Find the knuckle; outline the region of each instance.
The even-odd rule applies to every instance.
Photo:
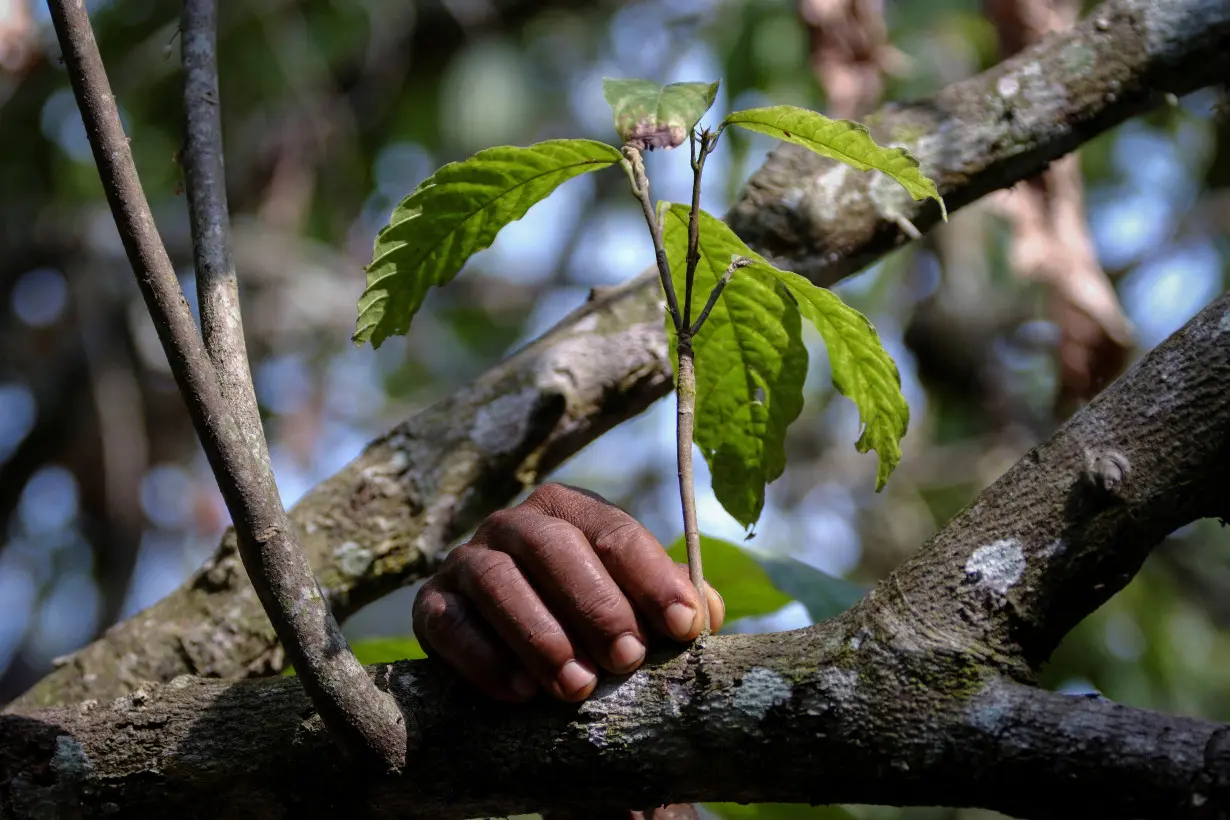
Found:
[[[434,640],[448,643],[460,633],[466,617],[459,607],[451,606],[445,601],[441,600],[439,604],[430,606],[424,616],[423,623],[428,633]]]
[[[510,509],[501,509],[493,512],[487,516],[483,523],[486,529],[498,531],[515,528],[518,520],[521,518],[515,507]]]
[[[435,577],[457,578],[466,573],[479,554],[486,552],[484,548],[475,546],[469,542],[456,547],[445,556]]]
[[[469,563],[469,582],[476,588],[484,590],[489,594],[497,591],[506,590],[509,586],[509,582],[519,574],[519,569],[511,557],[504,553],[491,550],[484,550]]]
[[[626,631],[628,618],[624,615],[631,616],[631,610],[622,594],[616,590],[598,590],[578,603],[579,613],[599,631]]]
[[[545,510],[550,511],[555,509],[568,498],[572,491],[558,482],[550,482],[540,486],[531,493],[526,502]]]
[[[617,523],[602,533],[595,541],[593,545],[594,551],[604,560],[617,557],[628,549],[630,543],[642,536],[640,525],[634,520],[626,520]]]

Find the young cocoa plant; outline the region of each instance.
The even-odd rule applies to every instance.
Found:
[[[881,490],[901,457],[900,442],[908,427],[909,413],[896,367],[869,321],[831,292],[792,272],[779,269],[746,246],[721,220],[700,209],[703,170],[727,127],[742,128],[796,144],[862,171],[877,171],[898,184],[884,195],[936,200],[945,220],[946,209],[934,183],[921,172],[918,160],[902,148],[878,146],[864,126],[790,106],[773,106],[732,112],[714,130],[697,126],[716,98],[718,84],[693,82],[664,85],[641,79],[607,79],[603,85],[621,147],[586,139],[549,140],[526,147],[496,146],[439,169],[401,202],[377,237],[353,340],[377,347],[391,335],[406,333],[429,288],[449,283],[473,254],[490,246],[499,231],[575,176],[619,165],[624,171],[644,214],[663,291],[676,382],[678,466],[683,525],[682,545],[705,612],[700,530],[696,513],[692,457],[694,442],[709,465],[715,497],[734,518],[750,530],[763,510],[766,486],[785,471],[785,431],[801,412],[808,355],[802,339],[802,319],[810,320],[825,341],[834,387],[857,405],[862,429],[855,448],[878,453],[877,490]],[[678,147],[689,143],[693,188],[690,204],[654,203],[641,152]],[[710,550],[738,549],[707,538]]]

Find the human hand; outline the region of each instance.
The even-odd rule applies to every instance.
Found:
[[[596,687],[598,668],[626,675],[640,666],[652,635],[687,642],[698,636],[703,626],[696,593],[684,565],[673,562],[656,539],[631,516],[593,493],[559,484],[542,485],[522,505],[492,514],[479,526],[473,539],[449,553],[438,572],[421,587],[413,607],[414,632],[427,652],[444,660],[488,696],[505,701],[526,701],[542,690],[564,701],[583,701]],[[711,587],[707,592],[712,631],[718,631],[724,619],[724,602]]]

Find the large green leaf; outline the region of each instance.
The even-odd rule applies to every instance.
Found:
[[[726,623],[746,617],[766,615],[777,611],[791,602],[792,598],[784,593],[774,584],[765,570],[752,555],[735,545],[723,540],[701,535],[701,542],[705,580],[721,594],[726,606]],[[682,536],[667,551],[675,561],[686,562],[686,546]]]
[[[616,131],[625,144],[631,144],[643,149],[678,147],[686,140],[690,131],[714,102],[719,84],[698,82],[676,83],[664,86],[650,80],[605,78],[603,82],[604,95],[613,112]]]
[[[696,368],[695,440],[710,467],[714,492],[723,507],[746,528],[755,523],[763,510],[765,485],[782,475],[785,465],[784,437],[788,426],[801,412],[808,357],[802,338],[800,315],[791,297],[770,279],[736,271],[693,344]],[[728,267],[733,255],[750,255],[745,245],[720,221],[704,212],[700,215],[699,260],[695,276],[693,317]],[[664,217],[664,242],[679,303],[685,299],[684,264],[687,246],[688,207],[676,204],[669,207]]]
[[[389,223],[376,237],[373,260],[367,267],[367,286],[358,303],[358,322],[353,341],[378,347],[388,336],[406,333],[429,288],[449,283],[472,254],[489,247],[501,228],[521,218],[535,204],[549,195],[562,183],[578,175],[610,166],[623,158],[618,149],[593,140],[569,139],[542,142],[528,147],[501,146],[487,149],[466,160],[446,165],[422,183],[395,209]]]
[[[930,198],[939,202],[943,219],[947,221],[946,207],[934,182],[922,173],[917,159],[904,148],[886,148],[875,143],[865,125],[847,120],[832,120],[818,113],[792,106],[781,105],[733,112],[723,121],[722,126],[733,125],[800,145],[826,157],[843,162],[862,171],[877,170],[894,179],[916,200]]]
[[[426,654],[417,640],[411,636],[403,638],[373,638],[351,643],[351,649],[360,663],[366,666],[382,663],[389,663],[402,660],[426,658]],[[295,675],[294,669],[288,666],[284,674]]]
[[[773,284],[786,300],[814,324],[825,342],[834,388],[855,402],[859,410],[862,433],[856,444],[859,453],[874,450],[878,453],[877,490],[881,490],[901,458],[900,441],[908,429],[909,408],[901,391],[900,374],[870,322],[829,290],[818,287],[797,274],[777,269],[749,248],[721,221],[702,211],[699,223],[703,268],[707,254],[711,269],[737,255],[751,259],[753,264],[736,272],[731,282],[750,287],[749,280],[768,289]],[[708,322],[696,340],[698,396],[696,440],[705,452],[705,442],[721,441],[722,435],[754,436],[761,429],[775,436],[770,440],[780,447],[776,429],[770,427],[741,429],[737,423],[742,418],[728,413],[715,421],[701,414],[700,389],[702,366],[699,350],[707,344]],[[672,204],[667,221],[668,253],[673,270],[683,268],[672,251],[681,259],[686,247],[687,206]],[[737,337],[758,331],[754,324],[771,320],[748,311],[741,319]],[[739,360],[724,348],[713,355],[719,369],[738,367]],[[701,279],[698,269],[698,299],[708,293],[711,278]],[[707,381],[719,376],[730,382],[730,373],[704,374]],[[715,398],[719,405],[732,403],[731,396]],[[768,482],[780,475],[780,469],[776,474],[764,471]],[[744,481],[754,483],[758,476],[752,473]],[[797,410],[784,421],[787,425],[797,414]],[[682,285],[676,280],[676,289],[682,295]],[[718,428],[701,429],[706,422]],[[715,473],[715,494],[719,483]],[[733,401],[742,400],[740,393]]]
[[[837,576],[831,575],[791,557],[772,554],[745,546],[748,552],[753,555],[764,569],[775,586],[795,600],[803,604],[814,622],[821,622],[841,614],[864,597],[867,589]]]
[[[884,349],[872,324],[860,313],[847,305],[831,291],[818,287],[805,278],[792,272],[779,270],[761,259],[748,269],[753,275],[771,278],[781,284],[796,301],[802,314],[812,322],[823,338],[829,358],[832,382],[839,392],[854,401],[858,407],[863,431],[855,446],[861,454],[874,449],[879,457],[876,490],[882,489],[901,458],[900,441],[908,429],[909,409],[901,389],[900,375],[895,363]]]

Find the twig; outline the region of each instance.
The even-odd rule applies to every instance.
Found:
[[[684,532],[690,579],[696,590],[703,621],[703,635],[710,631],[709,611],[703,573],[699,532],[694,491],[693,446],[696,392],[693,349],[686,327],[678,337],[677,428],[677,457],[680,491],[684,522]]]
[[[699,219],[702,175],[705,161],[710,151],[710,133],[707,129],[698,135],[694,129],[689,135],[689,144],[691,155],[691,166],[693,170],[693,185],[691,207],[689,214],[688,237],[688,246],[685,261],[685,297],[683,309],[683,324],[691,327],[691,313],[695,271],[699,261],[699,230],[698,225]]]
[[[223,155],[216,45],[217,29],[217,0],[185,0],[181,24],[181,43],[184,74],[185,144],[182,156],[190,218],[203,342],[216,372],[223,395],[253,456],[261,463],[272,492],[277,492],[251,376],[244,338],[237,278],[232,255]]]
[[[644,216],[650,231],[655,251],[655,260],[666,299],[669,313],[676,331],[686,331],[676,296],[663,242],[661,222],[655,212],[650,194],[650,190],[642,156],[638,148],[625,144],[622,151],[628,163],[625,167],[632,183],[633,192],[641,204]]]
[[[262,478],[262,471],[232,417],[156,226],[139,179],[84,4],[70,0],[48,0],[49,9],[105,192],[139,286],[173,372],[234,523],[244,564],[262,603],[326,728],[342,748],[365,763],[400,769],[406,759],[407,731],[401,712],[390,695],[380,691],[354,657],[329,610],[279,500]]]
[[[699,316],[690,329],[690,335],[695,338],[714,307],[725,287],[729,282],[736,270],[751,265],[753,261],[745,257],[739,257],[732,262],[716,284]]]

